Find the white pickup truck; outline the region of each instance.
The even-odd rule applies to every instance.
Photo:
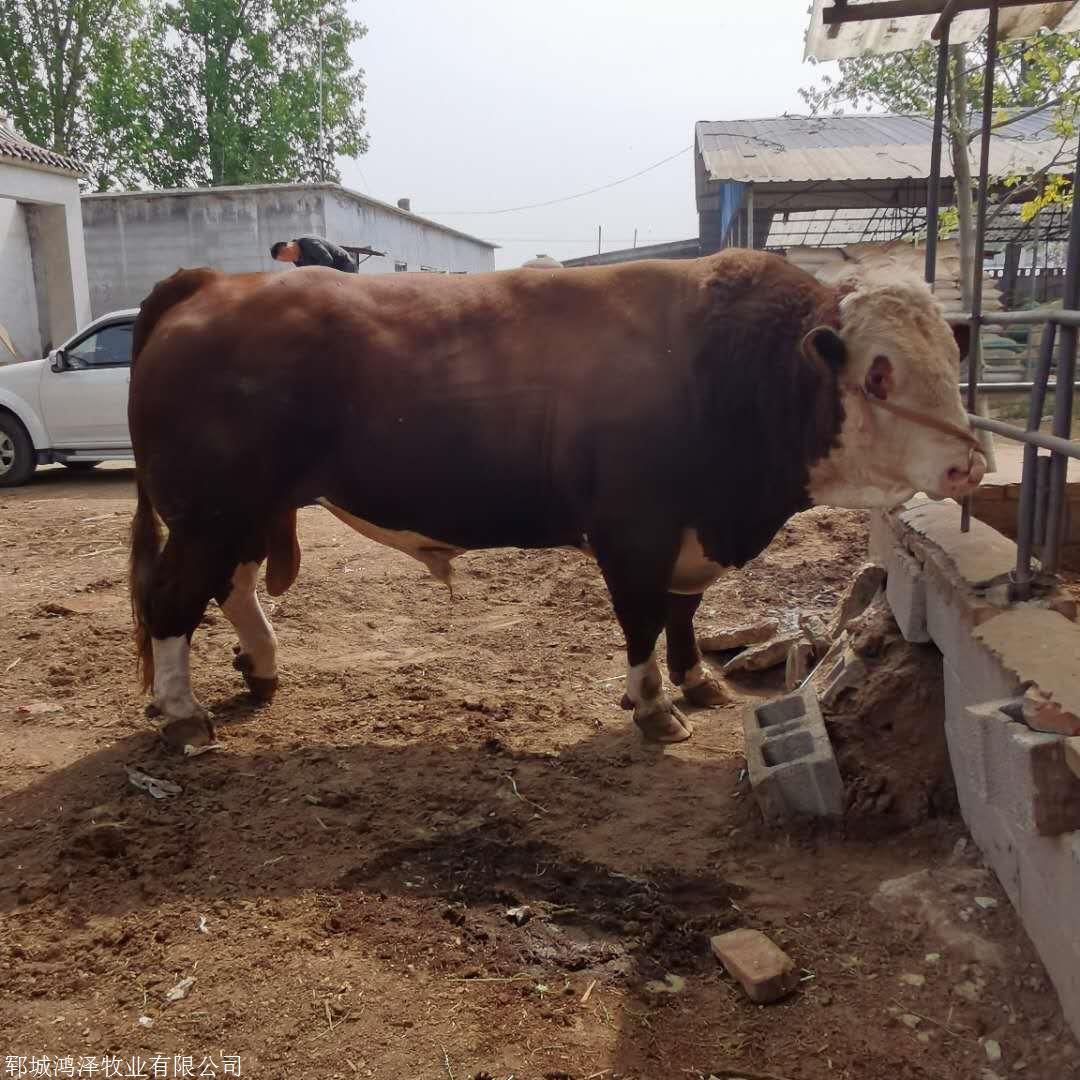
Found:
[[[43,359],[0,366],[0,487],[25,483],[39,464],[58,462],[72,469],[90,469],[103,460],[133,460],[127,417],[133,326],[138,310],[114,311],[97,319]]]

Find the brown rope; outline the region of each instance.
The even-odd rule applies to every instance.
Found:
[[[846,388],[852,393],[859,395],[868,403],[918,425],[935,430],[958,439],[968,445],[971,449],[981,451],[981,445],[972,431],[932,416],[889,401],[877,398],[871,395],[862,386],[850,385]]]

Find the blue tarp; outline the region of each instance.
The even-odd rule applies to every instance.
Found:
[[[719,186],[721,236],[727,241],[730,230],[743,206],[744,201],[746,184],[735,181],[724,181]]]

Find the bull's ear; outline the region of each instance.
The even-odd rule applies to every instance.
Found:
[[[960,353],[961,362],[968,356],[971,342],[971,328],[969,324],[965,323],[963,324],[957,324],[952,326],[952,331]]]
[[[846,350],[843,340],[834,328],[827,326],[818,326],[808,332],[804,337],[801,344],[801,351],[808,359],[820,361],[826,365],[834,372],[839,372],[846,362]]]

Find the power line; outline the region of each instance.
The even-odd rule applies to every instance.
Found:
[[[692,143],[677,152],[630,175],[578,193],[541,202],[494,210],[420,210],[426,216],[447,216],[456,215],[465,216],[496,215],[545,207],[581,198],[625,183],[664,165],[688,152],[694,147]]]

